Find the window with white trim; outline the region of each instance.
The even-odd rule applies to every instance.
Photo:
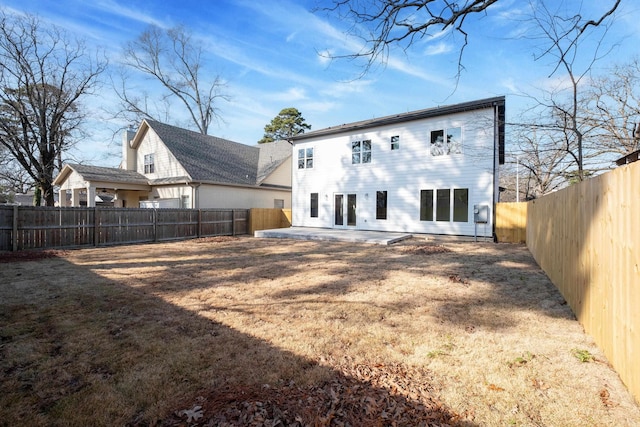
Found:
[[[390,138],[391,146],[391,150],[399,150],[400,148],[400,136],[393,136]]]
[[[352,141],[352,164],[371,163],[371,140],[364,140],[362,141]]]
[[[154,160],[154,154],[153,153],[144,155],[144,172],[145,174],[154,173],[155,169]]]
[[[432,156],[437,156],[457,154],[462,154],[463,150],[461,127],[451,127],[453,128],[435,130],[430,132],[430,151]]]
[[[298,150],[298,169],[306,169],[313,168],[313,148],[311,147],[309,148],[302,148]]]

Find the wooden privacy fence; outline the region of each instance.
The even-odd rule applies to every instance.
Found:
[[[498,203],[496,206],[496,235],[498,242],[505,243],[526,243],[527,211],[527,203]]]
[[[564,297],[587,333],[592,336],[637,401],[640,402],[640,162],[636,162],[530,202],[527,209],[526,242],[535,259]]]
[[[67,208],[8,206],[0,206],[0,250],[14,250],[110,245],[149,242],[213,236],[247,234],[249,211],[245,209],[140,209],[118,208],[83,208],[79,207]]]
[[[249,230],[249,234],[253,235],[255,231],[280,228],[287,228],[291,226],[291,209],[279,209],[257,208],[252,208],[250,211]]]

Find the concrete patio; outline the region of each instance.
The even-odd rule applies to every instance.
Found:
[[[303,240],[338,241],[368,243],[383,245],[389,245],[412,237],[411,234],[392,232],[369,231],[363,230],[337,229],[316,228],[304,227],[292,227],[288,228],[264,230],[255,231],[254,236],[260,238],[294,239]]]

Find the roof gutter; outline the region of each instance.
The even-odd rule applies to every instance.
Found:
[[[318,137],[331,135],[387,125],[428,118],[476,110],[488,108],[494,108],[505,103],[505,97],[501,96],[474,101],[420,110],[362,121],[350,123],[301,134],[291,137],[290,141],[293,145],[298,141]]]

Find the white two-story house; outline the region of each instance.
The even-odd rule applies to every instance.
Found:
[[[498,198],[498,166],[504,163],[504,137],[505,97],[497,97],[416,111],[336,126],[302,134],[293,138],[292,199],[292,226],[331,228],[492,237],[494,227],[494,208]]]

